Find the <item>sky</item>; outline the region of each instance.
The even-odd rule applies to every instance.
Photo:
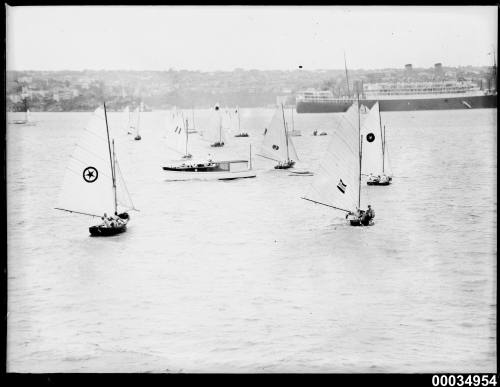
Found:
[[[349,69],[403,68],[409,62],[415,67],[429,68],[439,61],[445,66],[489,66],[493,64],[493,52],[497,58],[498,10],[496,6],[351,6],[96,6],[6,6],[6,39],[7,70],[167,70],[171,68],[177,70],[230,71],[236,68],[267,70],[322,69],[344,69],[344,51]]]

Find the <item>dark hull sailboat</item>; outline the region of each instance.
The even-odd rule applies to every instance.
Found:
[[[135,210],[121,173],[116,156],[114,142],[110,137],[107,119],[106,107],[104,103],[103,108],[97,108],[89,121],[81,141],[77,146],[69,161],[58,204],[55,209],[77,214],[100,218],[102,213],[107,218],[100,224],[94,225],[88,228],[90,236],[111,236],[126,232],[130,217],[126,210]],[[108,218],[106,213],[113,213],[118,215]],[[106,173],[109,167],[112,173]],[[117,191],[117,184],[122,188]],[[117,209],[119,202],[121,209]]]
[[[295,165],[295,161],[290,160],[290,161],[280,164],[277,165],[273,168],[278,169],[287,169],[291,168]]]
[[[102,224],[89,227],[89,231],[92,236],[111,236],[119,234],[125,232],[127,229],[127,224],[130,219],[129,213],[124,213],[118,214],[118,218],[122,219],[123,223],[118,225],[114,224],[111,226],[106,226]]]
[[[367,181],[367,185],[378,186],[387,186],[391,184],[392,178],[387,179],[389,180],[380,181],[382,180],[377,180]]]

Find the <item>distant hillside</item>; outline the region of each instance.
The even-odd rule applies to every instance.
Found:
[[[344,95],[347,91],[345,70],[317,70],[269,71],[236,69],[232,71],[207,72],[182,70],[152,71],[6,71],[7,110],[22,111],[28,107],[33,111],[93,111],[104,99],[111,110],[118,110],[126,106],[135,107],[142,101],[151,109],[166,109],[176,106],[181,108],[208,107],[218,103],[229,106],[256,107],[274,105],[278,96],[288,96],[292,102],[297,91],[309,88],[331,90],[337,95]],[[349,70],[349,91],[361,83],[396,81],[408,78],[408,69],[396,69],[364,70]],[[466,79],[481,82],[490,75],[491,67],[467,67],[458,68],[442,67],[442,79]],[[435,69],[413,68],[410,75],[412,80],[432,80],[435,76]]]

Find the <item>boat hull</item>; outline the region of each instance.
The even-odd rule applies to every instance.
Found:
[[[123,233],[127,230],[127,224],[130,219],[129,213],[122,213],[118,215],[122,220],[123,222],[121,225],[112,227],[106,227],[102,225],[97,225],[89,227],[89,231],[92,236],[112,236]]]
[[[396,99],[382,99],[378,100],[374,99],[368,99],[360,100],[360,104],[363,104],[370,108],[377,102],[379,102],[380,111],[408,111],[431,110],[447,110],[470,109],[497,108],[497,95],[485,95],[483,96],[464,96],[448,98]],[[298,113],[330,113],[345,112],[352,105],[352,101],[338,102],[320,102],[322,103],[298,101],[296,109]]]
[[[166,181],[178,181],[199,180],[203,180],[207,181],[214,180],[230,180],[246,178],[251,178],[256,177],[256,172],[251,170],[245,171],[239,171],[235,172],[227,171],[181,171],[167,170],[167,176]]]
[[[93,236],[111,236],[119,234],[125,232],[127,228],[127,224],[116,227],[105,227],[98,225],[89,227],[89,231],[92,237]]]

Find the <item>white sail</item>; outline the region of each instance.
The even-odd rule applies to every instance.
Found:
[[[30,110],[28,109],[26,110],[25,119],[27,123],[30,123],[31,121]]]
[[[281,107],[276,109],[269,125],[264,131],[263,140],[260,152],[261,156],[280,162],[285,162],[289,160],[298,161],[298,157],[292,139],[289,135],[285,135],[289,130],[288,123],[283,120],[283,112]],[[287,128],[285,132],[285,124]]]
[[[315,201],[343,210],[353,212],[357,209],[359,200],[359,176],[360,172],[359,157],[359,130],[356,122],[357,118],[357,103],[355,103],[353,109],[343,114],[332,133],[332,137],[325,153],[321,159],[318,170],[315,173],[311,186],[306,198]]]
[[[102,216],[104,213],[113,214],[114,210],[114,195],[112,179],[111,161],[104,112],[103,108],[98,108],[93,114],[82,135],[72,155],[68,164],[57,208],[80,213]]]
[[[124,130],[127,134],[131,134],[133,130],[133,124],[131,114],[129,107],[130,106],[126,106],[123,111],[122,118],[122,123]]]
[[[140,113],[142,109],[138,107],[138,108],[135,109],[134,114],[134,122],[135,136],[139,136],[140,120]]]
[[[215,108],[212,112],[209,122],[206,128],[203,132],[203,138],[211,143],[222,142],[226,143],[226,137],[224,127],[223,116],[224,112],[221,112],[221,109],[215,110]]]
[[[233,118],[233,131],[239,134],[242,130],[241,129],[241,118],[240,114],[239,107],[237,106],[234,111]]]
[[[128,191],[120,168],[115,155],[115,163],[116,185],[116,194],[118,213],[130,210],[135,210],[135,207],[133,203],[130,195]]]
[[[379,103],[376,102],[367,115],[361,127],[362,143],[362,173],[367,174],[381,175],[383,172],[383,159],[382,136],[382,129],[380,125],[380,118]]]
[[[188,150],[187,146],[188,144],[189,134],[187,126],[188,121],[187,120],[182,113],[178,113],[175,122],[175,127],[172,133],[171,137],[173,138],[174,148],[176,151],[184,155],[188,155]]]
[[[241,131],[240,127],[239,112],[237,106],[236,108],[227,110],[227,121],[223,123],[223,127],[227,127],[227,131],[234,134],[235,133],[240,133]]]

